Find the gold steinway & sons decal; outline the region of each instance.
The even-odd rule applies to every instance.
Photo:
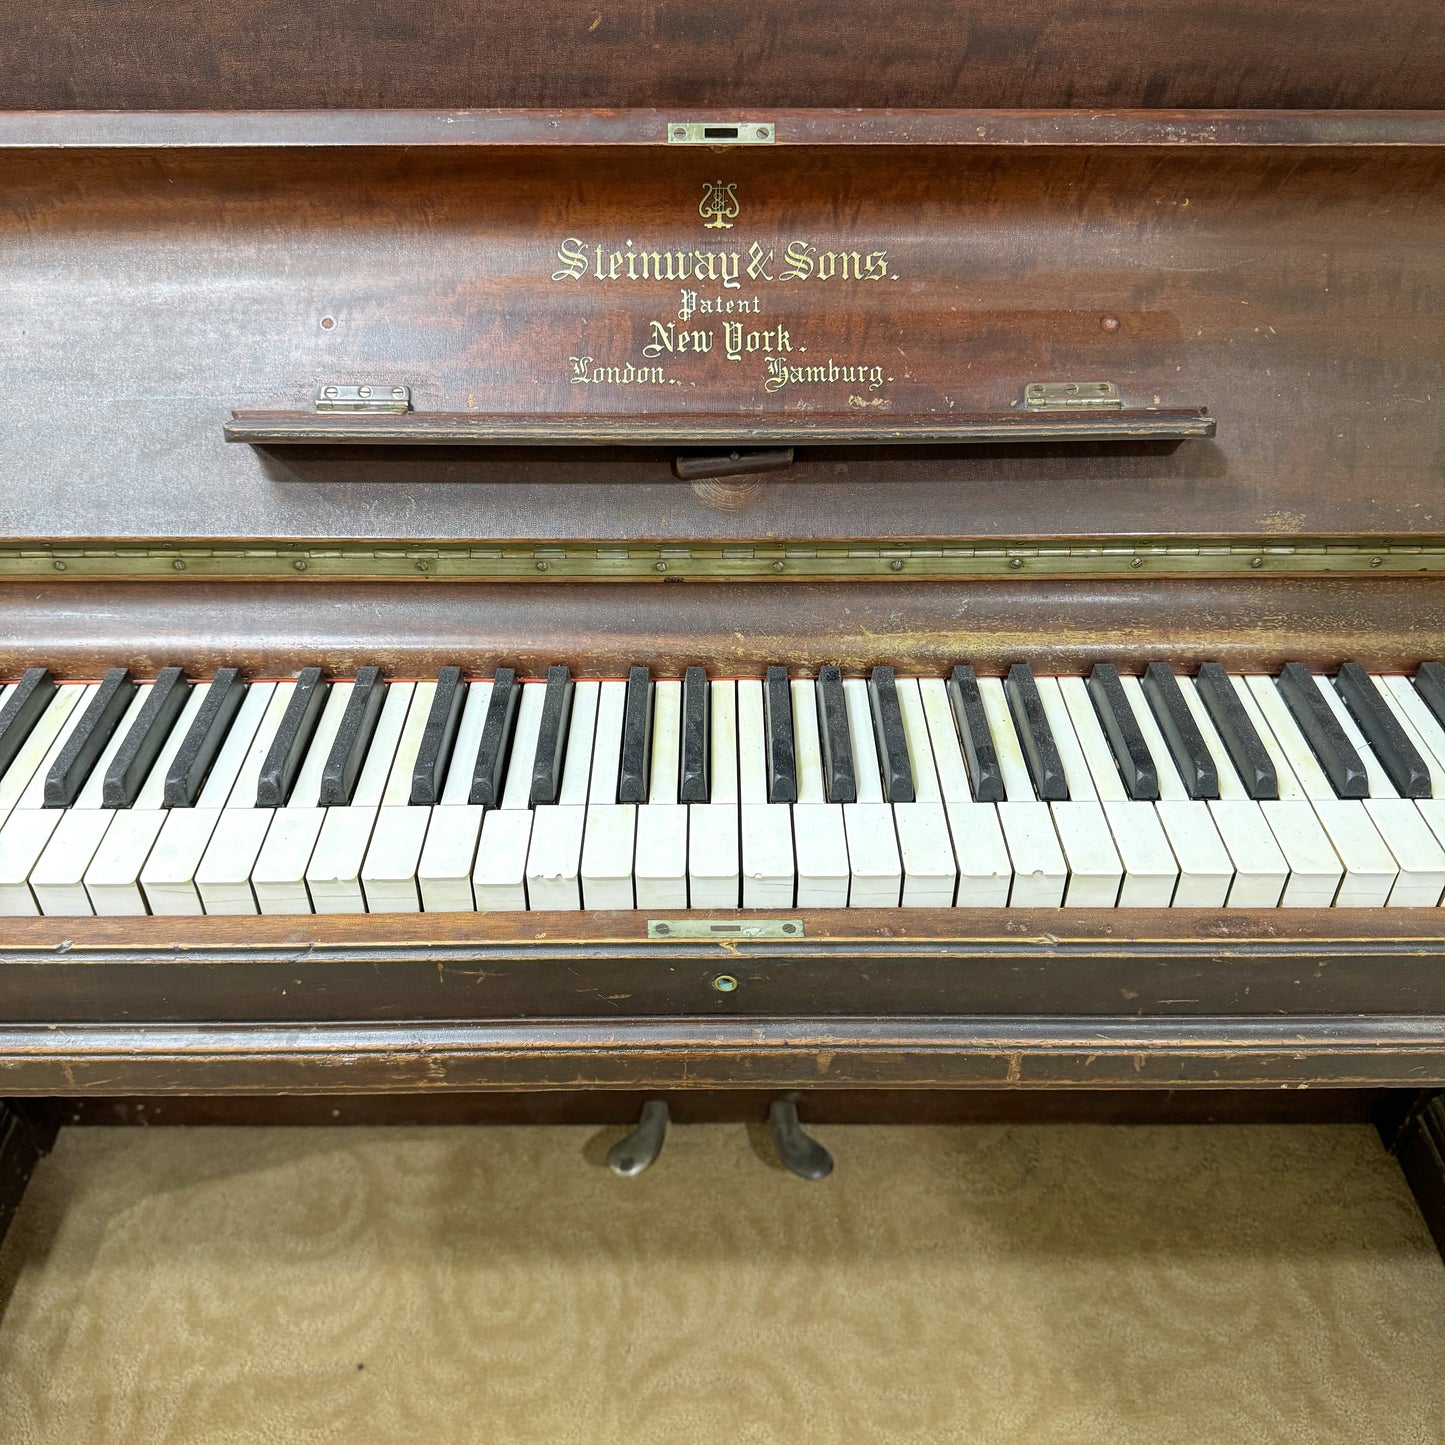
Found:
[[[570,383],[582,386],[675,386],[695,384],[697,358],[714,358],[749,368],[764,393],[842,391],[851,405],[877,405],[875,398],[894,379],[876,358],[810,354],[806,334],[786,306],[786,290],[808,283],[836,286],[898,281],[886,248],[826,248],[803,236],[774,241],[732,239],[715,233],[731,229],[742,211],[735,182],[706,182],[696,211],[708,236],[695,245],[647,246],[630,239],[608,240],[570,236],[560,242],[550,280],[560,285],[648,285],[670,294],[664,311],[644,324],[633,356],[607,357],[579,354],[567,357]]]

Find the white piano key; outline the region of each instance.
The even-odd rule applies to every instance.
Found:
[[[818,724],[815,681],[811,679],[796,679],[789,681],[793,715],[798,801],[793,807],[793,825],[797,879],[796,906],[846,908],[849,896],[850,872],[842,805],[828,803],[822,768],[822,752]]]
[[[130,809],[117,810],[85,874],[84,884],[95,914],[103,916],[141,916],[149,911],[139,877],[163,827],[168,813],[163,806],[165,778],[209,692],[209,682],[193,686],[178,720],[165,740]]]
[[[251,683],[193,808],[171,808],[141,872],[140,883],[150,913],[161,915],[198,915],[204,912],[195,881],[199,865],[222,814],[274,690],[274,682]]]
[[[1277,800],[1260,800],[1260,809],[1289,865],[1290,875],[1280,902],[1283,907],[1331,907],[1344,877],[1344,865],[1243,677],[1231,674],[1230,681],[1276,771],[1279,796]]]
[[[978,678],[979,692],[998,759],[1007,801],[996,805],[1015,875],[1009,904],[1015,908],[1061,906],[1069,872],[1048,805],[1037,800],[1000,678]]]
[[[601,685],[583,845],[581,876],[584,908],[599,910],[632,909],[635,901],[632,877],[637,805],[616,802],[627,682],[607,679]]]
[[[1399,873],[1385,905],[1392,907],[1436,907],[1445,891],[1445,852],[1412,800],[1401,798],[1331,681],[1316,675],[1315,684],[1360,757],[1368,776],[1369,796],[1362,801],[1364,809],[1398,865]]]
[[[1040,697],[1068,784],[1069,800],[1049,804],[1070,874],[1063,906],[1113,908],[1118,901],[1123,881],[1124,869],[1067,706],[1056,678],[1040,676],[1036,679]]]
[[[692,908],[739,908],[741,883],[736,685],[732,680],[712,680],[709,685],[710,726],[709,743],[710,767],[709,803],[689,805],[688,845],[689,891]]]
[[[299,914],[313,911],[304,875],[327,811],[318,804],[324,766],[336,736],[354,685],[347,682],[333,684],[287,805],[276,810],[251,873],[251,884],[261,914]]]
[[[636,898],[638,909],[674,911],[687,909],[687,837],[688,809],[678,803],[678,778],[680,762],[681,680],[658,680],[653,687],[653,730],[648,802],[638,808],[634,865]]]
[[[1119,907],[1169,907],[1173,902],[1179,876],[1178,866],[1153,803],[1130,799],[1082,677],[1057,678],[1058,689],[1121,862],[1123,877],[1117,902]]]
[[[31,769],[31,776],[20,786],[7,820],[0,829],[0,915],[37,916],[39,909],[27,880],[65,811],[42,806],[45,775],[75,729],[99,684],[63,686],[65,704],[57,708],[58,695],[7,772],[7,782],[19,766]]]
[[[7,819],[38,775],[42,789],[32,806],[39,807],[43,803],[43,779],[53,755],[55,742],[73,715],[79,720],[74,710],[88,691],[85,684],[61,684],[45,711],[0,778],[0,826]]]
[[[580,910],[581,906],[580,870],[589,783],[601,684],[595,681],[576,682],[569,720],[561,783],[557,804],[534,807],[531,841],[527,865],[527,895],[532,909]]]
[[[493,686],[490,679],[470,683],[442,791],[441,802],[431,810],[417,870],[417,886],[422,909],[428,912],[469,912],[475,907],[471,881],[485,808],[468,802],[474,768]]]
[[[1137,677],[1120,675],[1122,688],[1153,760],[1158,778],[1160,798],[1155,806],[1180,870],[1174,898],[1174,907],[1224,907],[1234,882],[1234,863],[1220,835],[1206,801],[1190,799]]]
[[[743,908],[784,909],[793,907],[795,892],[795,862],[790,805],[768,803],[764,718],[761,680],[748,679],[737,682],[741,853],[742,857],[742,904]]]
[[[1445,845],[1445,732],[1406,676],[1386,675],[1372,678],[1376,687],[1402,727],[1421,752],[1430,773],[1432,788],[1432,797],[1414,800],[1416,807],[1438,841]]]
[[[103,806],[103,785],[106,772],[148,700],[153,684],[141,684],[70,808],[63,809],[50,839],[35,864],[28,881],[42,914],[81,916],[95,913],[84,884],[84,876],[117,811]]]
[[[527,909],[525,877],[532,822],[529,798],[546,687],[540,681],[523,683],[517,714],[511,751],[506,768],[499,807],[488,812],[483,820],[472,880],[476,909],[483,911],[514,911]]]
[[[1385,904],[1399,876],[1396,861],[1359,800],[1338,798],[1270,676],[1246,675],[1243,680],[1324,829],[1345,870],[1335,901],[1335,907],[1379,907]]]
[[[903,867],[892,806],[885,802],[866,679],[846,677],[843,681],[844,702],[854,760],[857,802],[842,805],[850,869],[849,907],[898,907],[902,898]]]
[[[417,873],[433,808],[410,805],[412,774],[435,696],[436,682],[427,681],[415,685],[359,874],[364,908],[371,912],[420,912]]]
[[[293,681],[276,682],[236,779],[195,873],[195,888],[207,914],[256,914],[259,910],[249,878],[276,810],[256,808],[258,776],[296,688]]]
[[[959,878],[955,901],[958,907],[1006,906],[1012,882],[1012,868],[995,805],[974,801],[945,683],[941,678],[923,678],[917,683],[926,719],[940,793],[947,817]]]
[[[388,685],[383,705],[349,804],[329,806],[306,870],[306,882],[315,913],[350,913],[367,911],[361,875],[373,838],[383,796],[387,789],[401,737],[411,720],[417,685],[411,682],[393,682]],[[429,697],[416,725],[411,753],[413,763],[430,702]]]
[[[1271,908],[1279,905],[1291,879],[1290,864],[1275,838],[1261,803],[1249,795],[1222,740],[1190,677],[1177,678],[1180,691],[1216,767],[1220,797],[1208,801],[1209,811],[1233,863],[1235,875],[1225,906],[1231,908]],[[1333,851],[1325,844],[1325,861],[1333,859]]]
[[[916,799],[892,805],[903,873],[901,904],[905,907],[952,907],[958,884],[958,874],[917,679],[898,678],[895,683]]]

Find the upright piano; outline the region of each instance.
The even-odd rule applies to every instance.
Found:
[[[1148,1099],[1206,1118],[1228,1096],[1286,1118],[1394,1101],[1403,1132],[1445,1128],[1430,1095],[1445,1079],[1445,21],[1420,3],[1205,6],[1146,0],[1000,16],[984,4],[564,6],[235,3],[217,9],[63,0],[11,17],[0,56],[0,892],[0,1095],[70,1100],[71,1116],[278,1117],[433,1117],[630,1118],[650,1099],[681,1117],[946,1118],[1067,1101],[1099,1118]]]

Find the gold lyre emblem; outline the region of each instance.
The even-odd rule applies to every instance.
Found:
[[[707,229],[731,229],[733,220],[739,213],[739,204],[736,197],[736,183],[703,182],[704,195],[698,209]]]

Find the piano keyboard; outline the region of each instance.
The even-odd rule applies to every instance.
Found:
[[[831,666],[805,678],[772,666],[762,678],[710,678],[701,667],[664,679],[637,665],[624,680],[573,680],[565,666],[529,681],[505,667],[478,681],[451,666],[429,681],[386,680],[374,667],[338,680],[309,667],[290,680],[249,682],[231,668],[199,682],[170,667],[148,682],[116,667],[97,683],[58,683],[41,667],[0,690],[0,914],[230,914],[637,908],[664,915],[692,908],[895,907],[1436,907],[1445,893],[1445,666],[1427,662],[1413,675],[1373,675],[1349,663],[1330,678],[1291,663],[1276,676],[1230,674],[1214,663],[1189,675],[1155,662],[1136,678],[1101,662],[1086,677],[1037,676],[1022,663],[1000,679],[958,665],[947,678],[899,676],[887,666],[850,678]]]

